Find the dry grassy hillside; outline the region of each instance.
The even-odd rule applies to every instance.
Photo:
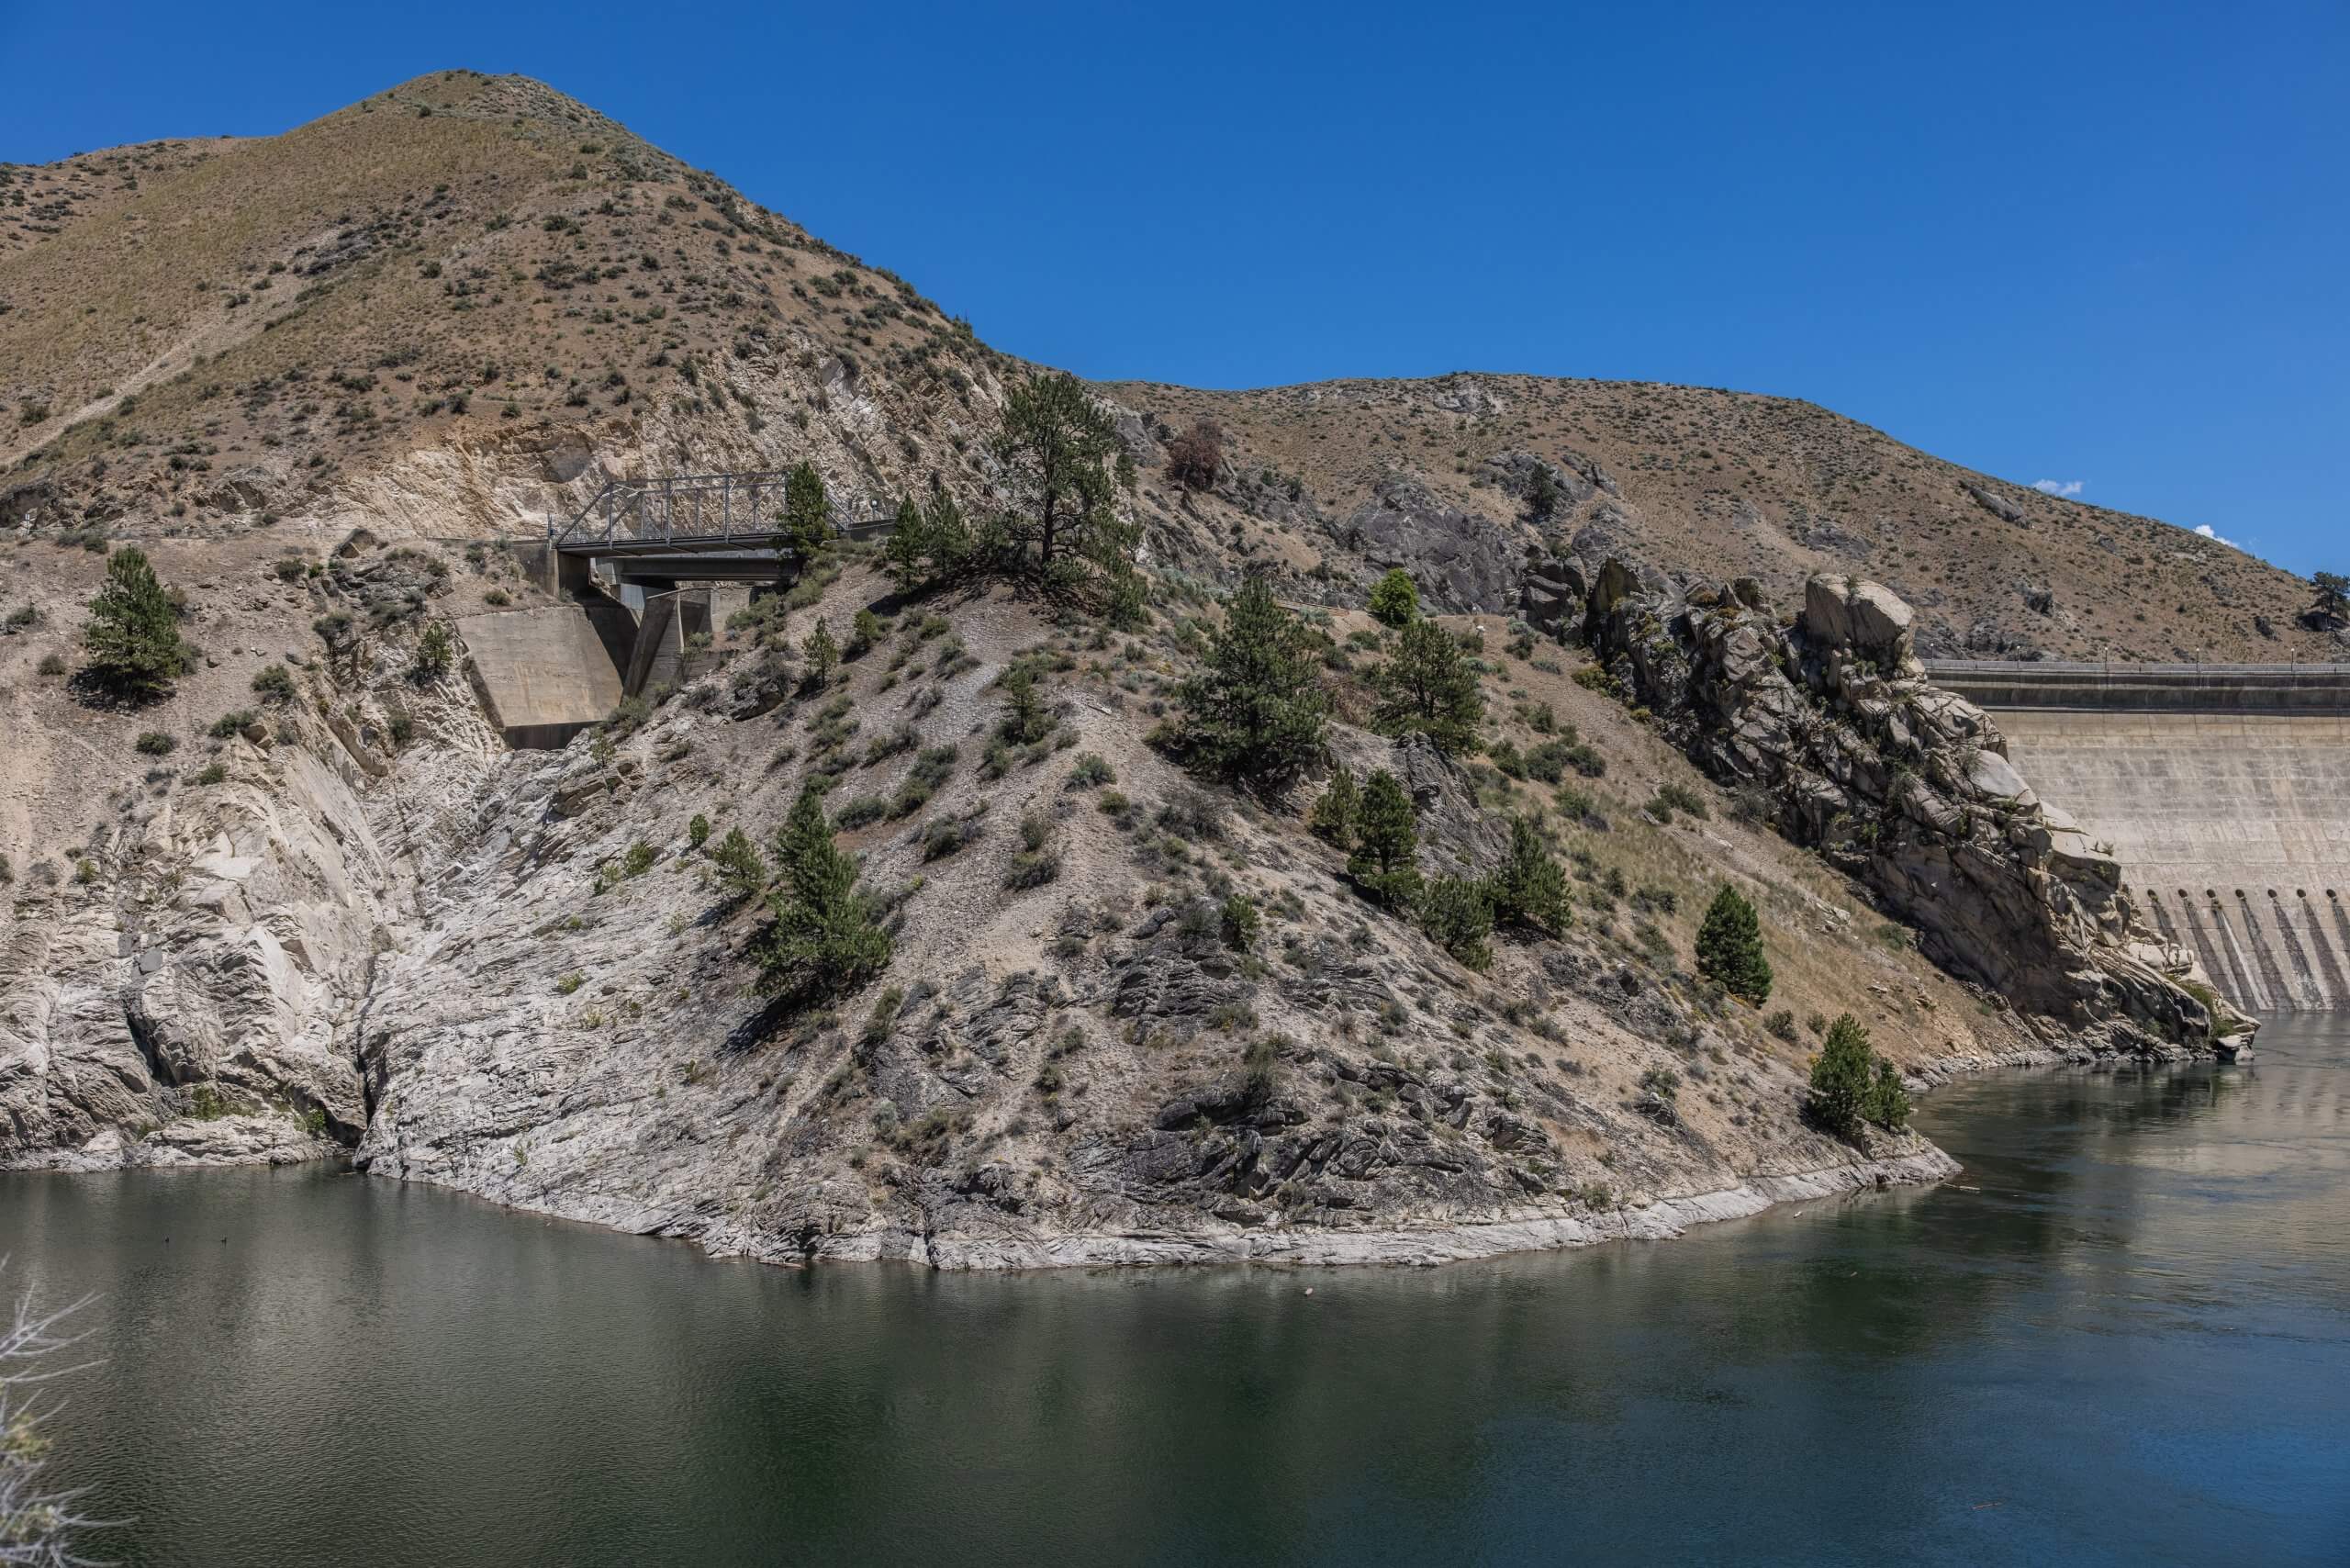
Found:
[[[958,488],[985,488],[984,435],[1005,362],[897,275],[860,264],[568,97],[528,79],[453,72],[424,77],[275,138],[150,143],[0,174],[0,524],[151,534],[328,511],[390,469],[431,500],[420,532],[526,531],[613,473],[659,473],[816,457],[851,510],[878,510],[936,476]],[[1662,566],[1758,576],[1783,596],[1812,570],[1863,571],[1915,603],[1928,655],[2235,659],[2323,658],[2339,644],[2297,622],[2310,597],[2299,579],[2210,540],[1956,468],[1811,404],[1701,388],[1465,374],[1425,382],[1341,382],[1232,394],[1126,383],[1104,390],[1151,419],[1131,432],[1142,455],[1199,417],[1227,431],[1226,476],[1213,495],[1145,494],[1163,561],[1213,573],[1250,541],[1299,568],[1361,569],[1342,541],[1349,518],[1401,475],[1460,513],[1460,529],[1511,533],[1524,522],[1510,454],[1606,476],[1613,490],[1554,534],[1633,548]]]
[[[1930,656],[2281,661],[2344,656],[2339,641],[2296,620],[2311,603],[2308,583],[2239,551],[2156,521],[2109,511],[1957,467],[1810,403],[1709,388],[1468,374],[1415,382],[1347,381],[1226,394],[1132,382],[1109,390],[1179,429],[1203,418],[1225,430],[1240,464],[1299,477],[1325,516],[1343,520],[1399,472],[1421,479],[1438,497],[1500,526],[1525,512],[1495,457],[1528,452],[1571,471],[1593,463],[1614,483],[1622,516],[1600,518],[1595,536],[1671,568],[1718,577],[1751,574],[1785,599],[1812,572],[1860,573],[1888,584],[1920,610],[1920,650]],[[1561,543],[1581,531],[1562,515]]]
[[[439,448],[511,456],[559,482],[616,444],[631,446],[653,470],[769,460],[778,448],[808,449],[810,420],[823,415],[839,438],[835,487],[880,495],[921,482],[917,433],[947,455],[985,350],[899,278],[863,267],[559,94],[524,79],[449,73],[421,79],[275,138],[166,147],[66,221],[0,259],[1,458],[20,471],[0,522],[196,530],[259,514],[293,515],[405,454]],[[39,188],[150,151],[140,148],[17,175]]]

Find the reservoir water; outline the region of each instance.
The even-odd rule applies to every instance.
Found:
[[[53,1431],[65,1479],[91,1486],[90,1509],[129,1521],[89,1544],[98,1556],[152,1564],[1323,1562],[2350,1563],[2350,1018],[2277,1019],[2255,1066],[1999,1073],[1947,1085],[1921,1102],[1919,1125],[1967,1166],[1945,1187],[1825,1202],[1657,1242],[1412,1271],[1243,1270],[964,1278],[888,1265],[789,1271],[706,1260],[691,1249],[509,1213],[446,1193],[313,1170],[0,1176],[6,1289],[100,1297],[79,1319],[103,1364],[74,1378]]]

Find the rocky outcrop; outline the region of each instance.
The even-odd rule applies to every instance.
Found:
[[[2025,515],[2020,508],[2012,501],[1975,482],[1965,482],[1963,487],[1966,494],[1981,507],[2001,520],[2012,524],[2021,524]]]
[[[1581,561],[1571,556],[1529,561],[1520,583],[1518,617],[1545,635],[1561,639],[1579,623],[1590,587],[1586,569]]]
[[[0,1163],[83,1169],[118,1165],[314,1159],[358,1140],[369,1111],[343,1029],[373,969],[380,896],[396,879],[354,797],[355,770],[333,767],[308,745],[269,746],[241,736],[222,748],[219,780],[187,796],[142,801],[87,878],[19,892],[0,983]]]
[[[1514,602],[1523,560],[1533,539],[1532,530],[1517,522],[1504,524],[1447,504],[1414,476],[1399,473],[1383,479],[1373,497],[1347,516],[1336,530],[1340,540],[1379,571],[1399,566],[1413,576],[1425,604],[1440,612],[1501,611]]]
[[[2159,944],[2140,923],[2117,866],[2060,810],[2038,799],[2006,757],[2003,739],[1980,708],[1926,681],[1914,650],[1910,607],[1881,585],[1840,576],[1811,578],[1801,616],[1782,624],[1752,582],[1674,588],[1612,556],[1600,569],[1588,600],[1584,633],[1609,671],[1695,761],[1726,784],[1749,790],[1784,832],[1860,878],[1890,911],[1919,928],[1928,957],[2069,1030],[2101,1031],[2122,1041],[2201,1044],[2245,1025],[2222,1005],[2216,1018],[2190,958]]]

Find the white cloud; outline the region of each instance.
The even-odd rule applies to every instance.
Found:
[[[2218,534],[2211,525],[2202,524],[2195,527],[2192,532],[2199,536],[2222,544],[2232,549],[2242,550],[2243,546],[2232,540],[2227,539]]]
[[[2085,482],[2077,479],[2065,481],[2043,478],[2034,482],[2033,488],[2053,497],[2069,498],[2079,494],[2085,489]]]

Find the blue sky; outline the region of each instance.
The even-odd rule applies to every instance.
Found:
[[[1812,398],[1942,455],[2022,482],[2079,483],[2079,498],[2207,527],[2300,572],[2350,564],[2350,4],[1907,6],[1326,5],[623,6],[0,4],[0,158],[25,162],[153,136],[274,132],[425,71],[454,65],[541,76],[844,247],[903,274],[1005,350],[1088,374],[1229,386],[1470,368],[1697,383]]]

